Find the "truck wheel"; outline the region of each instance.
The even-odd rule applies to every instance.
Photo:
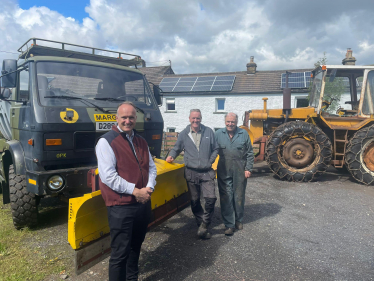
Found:
[[[30,227],[36,227],[38,220],[38,197],[34,194],[27,191],[26,186],[26,180],[25,175],[15,175],[13,165],[9,166],[9,183],[10,199],[13,222],[16,229],[20,229],[27,226]]]
[[[357,131],[348,143],[346,150],[345,157],[347,168],[348,170],[355,179],[360,182],[367,185],[374,183],[374,125]]]
[[[265,156],[269,168],[281,179],[299,182],[308,182],[314,180],[324,172],[325,172],[330,163],[332,155],[332,146],[330,141],[326,134],[319,128],[312,124],[301,121],[291,121],[280,126],[270,135],[266,145]]]

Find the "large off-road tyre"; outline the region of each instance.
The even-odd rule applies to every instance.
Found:
[[[275,129],[269,138],[266,144],[265,154],[265,158],[269,167],[275,174],[278,178],[285,180],[299,182],[307,182],[315,180],[326,171],[330,163],[332,155],[332,147],[331,142],[325,133],[315,125],[301,121],[293,121],[284,124]]]
[[[9,183],[10,199],[13,222],[16,229],[20,229],[27,226],[30,227],[35,227],[38,222],[38,197],[34,194],[27,191],[26,186],[26,179],[25,175],[15,175],[13,165],[11,165],[9,169]]]
[[[355,179],[359,182],[367,185],[374,184],[374,125],[357,131],[349,141],[346,150],[345,157],[346,165],[348,170]]]

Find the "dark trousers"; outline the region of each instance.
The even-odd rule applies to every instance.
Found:
[[[213,169],[206,171],[199,171],[190,169],[186,167],[185,170],[185,176],[190,194],[191,198],[191,209],[195,217],[198,227],[203,221],[206,225],[210,224],[214,213],[214,209],[215,203],[217,199],[215,193],[215,182],[214,184],[215,173]],[[200,194],[202,193],[205,200],[205,211],[202,207],[200,200]]]
[[[240,176],[236,176],[222,179],[218,173],[218,186],[220,197],[221,214],[224,223],[227,228],[235,228],[235,223],[237,222],[241,223],[243,219],[245,200],[245,195],[247,180],[244,176],[244,171],[239,171],[241,172]]]
[[[108,213],[108,219],[111,237],[111,256],[109,262],[109,281],[138,280],[138,262],[140,254],[141,246],[144,240],[147,231],[147,227],[150,219],[151,207],[150,201],[145,204],[138,203],[134,204],[107,207]]]

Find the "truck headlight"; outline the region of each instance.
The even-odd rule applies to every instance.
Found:
[[[48,188],[52,190],[52,191],[56,191],[62,188],[64,184],[64,180],[61,176],[57,175],[53,175],[48,179],[47,184]]]

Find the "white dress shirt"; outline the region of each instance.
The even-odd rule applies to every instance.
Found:
[[[118,175],[116,168],[116,158],[113,150],[105,138],[100,138],[95,148],[98,161],[99,174],[101,181],[113,190],[119,193],[132,194],[135,187],[135,184],[127,181]],[[154,190],[156,183],[157,170],[151,155],[148,148],[149,158],[149,171],[148,182],[146,186]],[[134,133],[133,131],[130,137],[127,133],[126,136],[133,147],[133,141]],[[117,126],[118,130],[123,133],[123,131]]]

